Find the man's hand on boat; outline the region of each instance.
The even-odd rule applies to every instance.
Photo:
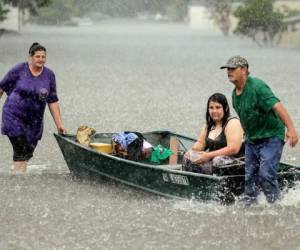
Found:
[[[294,147],[298,142],[298,138],[297,133],[295,129],[287,129],[286,136],[286,142],[292,147]]]

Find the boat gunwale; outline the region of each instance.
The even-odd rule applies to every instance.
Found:
[[[63,134],[53,133],[55,137],[56,136],[68,141],[70,143],[77,147],[79,147],[97,155],[115,160],[120,162],[124,162],[128,164],[135,165],[137,165],[144,168],[159,169],[171,173],[185,175],[197,177],[203,177],[219,181],[225,180],[231,178],[237,178],[245,175],[230,175],[222,176],[210,175],[179,170],[163,167],[159,165],[155,165],[144,163],[133,161],[115,156],[110,154],[99,152],[92,148],[81,144],[70,138],[74,138],[77,137],[73,134]],[[171,134],[172,135],[178,136],[182,138],[191,140],[195,141],[195,139],[190,137],[185,136],[180,134],[165,130],[155,130],[157,131],[146,132],[142,134],[146,134],[157,133],[167,132]],[[300,170],[300,166],[296,165],[286,162],[279,162],[293,168],[295,168]],[[111,132],[106,132],[108,133],[102,132],[104,133],[99,133],[95,134],[95,136],[103,134],[115,134]],[[279,172],[277,173],[278,175],[287,173],[289,173],[285,171],[283,172]]]
[[[160,166],[161,165],[153,165],[145,163],[137,162],[125,159],[105,153],[99,152],[89,147],[76,142],[68,137],[70,137],[74,138],[74,135],[65,135],[54,133],[55,136],[62,138],[62,139],[67,141],[77,147],[79,147],[92,153],[98,155],[118,161],[133,165],[137,165],[141,167],[146,168],[157,169],[176,174],[187,175],[198,177],[202,177],[207,178],[214,180],[220,181],[226,179],[228,179],[228,177],[239,177],[244,175],[221,176],[208,175],[204,174],[185,171],[181,171]]]

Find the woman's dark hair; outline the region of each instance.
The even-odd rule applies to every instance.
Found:
[[[36,42],[32,44],[29,49],[29,55],[32,56],[36,53],[34,52],[41,51],[45,51],[46,53],[46,48],[38,43]]]
[[[226,123],[230,115],[230,111],[227,99],[226,98],[223,94],[219,93],[214,93],[214,94],[210,96],[207,102],[206,120],[207,128],[207,135],[211,129],[215,124],[215,123],[211,117],[210,118],[209,109],[209,104],[212,100],[212,102],[216,102],[222,105],[224,111],[224,115],[222,119],[222,125],[223,127]]]

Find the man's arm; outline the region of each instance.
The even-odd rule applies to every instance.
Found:
[[[298,136],[294,126],[291,118],[288,112],[281,102],[277,102],[273,107],[273,110],[277,113],[279,117],[286,127],[287,129],[286,135],[286,139],[289,143],[291,147],[293,147],[297,144],[298,140]]]

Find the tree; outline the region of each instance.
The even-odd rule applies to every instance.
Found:
[[[1,3],[0,1],[0,22],[4,21],[7,17],[6,16],[9,11],[9,10],[3,8],[2,4]]]
[[[220,29],[223,34],[223,35],[228,36],[230,29],[231,24],[230,20],[230,16],[232,7],[233,0],[210,0],[208,1],[207,2],[207,6],[211,16],[215,23]]]
[[[234,14],[239,20],[237,27],[234,32],[236,34],[252,38],[258,45],[272,45],[279,42],[281,38],[283,32],[285,31],[286,27],[283,22],[283,15],[278,11],[274,11],[273,4],[275,0],[246,0],[244,6],[238,7]]]
[[[114,17],[123,17],[128,18],[135,17],[140,13],[155,14],[159,13],[162,15],[167,15],[172,21],[182,21],[186,17],[188,0],[89,0],[88,2],[80,0],[52,0],[50,5],[39,9],[37,15],[30,19],[32,21],[45,24],[61,24],[67,22],[72,17],[76,16],[77,17],[91,14],[99,13],[99,15]]]
[[[12,5],[14,7],[18,7],[18,8],[23,10],[28,9],[31,14],[35,14],[37,13],[37,9],[44,6],[49,5],[51,2],[51,0],[4,0],[2,1],[6,4]]]
[[[69,3],[71,1],[67,0],[63,1],[59,0],[52,0],[51,4],[48,6],[43,7],[38,9],[37,14],[35,15],[30,17],[30,22],[34,22],[39,24],[54,25],[59,25],[70,20],[71,16],[72,8]]]
[[[7,4],[18,8],[18,14],[19,12],[18,19],[18,29],[20,32],[22,24],[25,22],[24,17],[25,11],[28,10],[31,15],[36,15],[39,8],[47,5],[50,4],[51,0],[2,0],[4,4]]]
[[[170,18],[173,21],[180,21],[184,20],[187,15],[188,10],[187,1],[185,0],[172,0],[168,5],[166,8],[166,13]]]

